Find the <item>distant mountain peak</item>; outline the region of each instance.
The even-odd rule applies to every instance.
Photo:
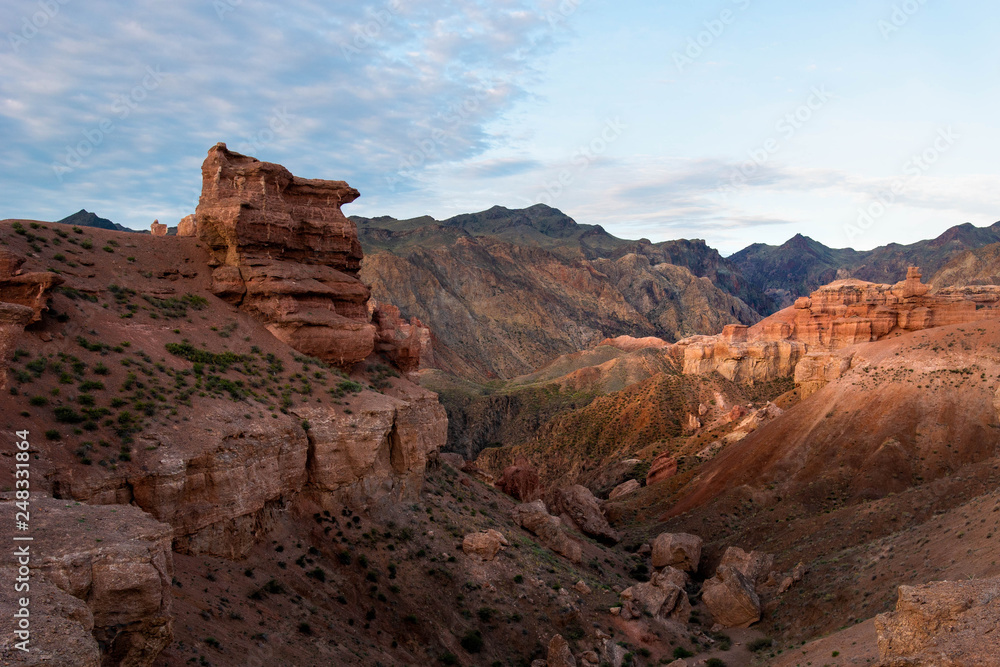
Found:
[[[120,231],[135,232],[135,230],[125,227],[106,218],[102,218],[95,213],[87,211],[86,209],[80,209],[79,211],[56,222],[64,224]]]

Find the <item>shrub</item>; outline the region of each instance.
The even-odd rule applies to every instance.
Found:
[[[709,658],[704,665],[707,667],[727,667],[726,663],[722,660],[718,658]]]
[[[681,659],[691,657],[694,655],[691,651],[682,646],[677,646],[673,651],[673,657],[676,659]]]
[[[768,637],[763,637],[751,641],[748,645],[749,650],[753,652],[759,652],[771,647],[773,644],[773,640]]]
[[[479,653],[483,650],[484,642],[481,634],[479,630],[473,630],[464,635],[460,641],[461,646],[469,653]]]
[[[85,421],[85,417],[77,412],[75,409],[69,406],[59,406],[54,410],[56,420],[62,423],[73,424],[81,423]]]

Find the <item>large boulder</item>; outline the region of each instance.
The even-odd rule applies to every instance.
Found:
[[[621,595],[622,601],[622,617],[626,619],[638,618],[644,613],[656,618],[673,618],[686,623],[691,607],[685,588],[688,576],[676,569],[668,567],[661,573],[654,574],[650,581],[634,585],[624,590]]]
[[[991,635],[995,633],[1000,615],[1000,579],[994,579],[951,582],[938,582],[917,586],[900,586],[896,611],[879,615],[875,620],[880,658],[884,667],[992,667],[998,664],[997,642]]]
[[[576,667],[577,663],[570,649],[568,642],[561,635],[557,634],[551,638],[548,647],[546,661],[548,667]]]
[[[511,516],[514,522],[537,536],[544,545],[553,551],[564,556],[573,562],[579,563],[582,559],[582,550],[581,545],[567,534],[561,520],[549,514],[543,501],[538,500],[531,503],[526,503],[515,506],[511,511]]]
[[[539,499],[542,492],[540,480],[538,473],[527,461],[521,461],[507,467],[503,471],[500,480],[496,482],[496,488],[518,500],[527,503]]]
[[[730,628],[745,628],[761,619],[761,605],[752,583],[735,567],[728,565],[718,567],[715,577],[704,582],[702,590],[702,599],[717,624]]]
[[[621,538],[620,534],[610,526],[601,509],[599,501],[588,488],[581,485],[574,485],[555,492],[556,508],[559,513],[568,517],[575,527],[585,534],[603,541],[616,544]]]
[[[724,553],[719,567],[728,565],[734,567],[756,587],[764,583],[773,569],[774,561],[774,555],[756,551],[746,552],[738,547],[728,547]]]
[[[509,543],[503,535],[498,531],[491,529],[486,531],[469,534],[464,537],[462,547],[465,554],[478,556],[484,561],[492,561],[503,547],[509,546]]]
[[[694,535],[683,533],[662,533],[652,542],[652,564],[654,568],[660,568],[668,566],[672,566],[684,571],[692,572],[697,570],[701,557],[702,539]]]

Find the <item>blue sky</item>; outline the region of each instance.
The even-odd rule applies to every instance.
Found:
[[[626,238],[703,238],[726,254],[756,241],[779,243],[800,232],[832,246],[864,248],[931,237],[958,223],[991,224],[1000,218],[1000,179],[994,166],[1000,131],[996,110],[1000,53],[992,46],[1000,24],[1000,10],[987,1],[883,0],[828,2],[737,0],[656,3],[633,0],[384,0],[364,2],[217,0],[113,3],[96,0],[0,0],[0,195],[0,217],[57,219],[84,207],[126,225],[145,229],[154,218],[172,224],[196,208],[201,163],[214,142],[285,166],[299,176],[348,180],[363,196],[345,210],[348,214],[446,217],[493,206],[523,207],[541,201]]]

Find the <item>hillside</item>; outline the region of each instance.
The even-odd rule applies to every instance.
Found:
[[[931,282],[936,288],[950,287],[961,285],[993,285],[1000,284],[1000,243],[995,243],[961,253],[953,259],[934,275]]]
[[[933,275],[959,254],[1000,241],[1000,223],[982,228],[967,223],[950,228],[936,238],[905,245],[892,244],[867,251],[830,248],[800,233],[779,247],[755,243],[727,258],[755,289],[771,294],[782,308],[795,299],[839,278],[853,278],[872,282],[893,283],[903,279],[909,266],[921,266],[928,275]]]
[[[532,371],[555,357],[590,346],[611,335],[658,336],[673,340],[695,333],[710,333],[731,322],[753,323],[760,317],[739,296],[759,302],[720,256],[701,242],[676,241],[659,244],[623,241],[594,226],[580,225],[557,210],[540,205],[517,212],[500,207],[439,222],[426,218],[401,221],[389,218],[355,219],[366,255],[361,274],[378,300],[396,304],[406,316],[439,323],[435,328],[435,367],[471,380],[509,378]]]

